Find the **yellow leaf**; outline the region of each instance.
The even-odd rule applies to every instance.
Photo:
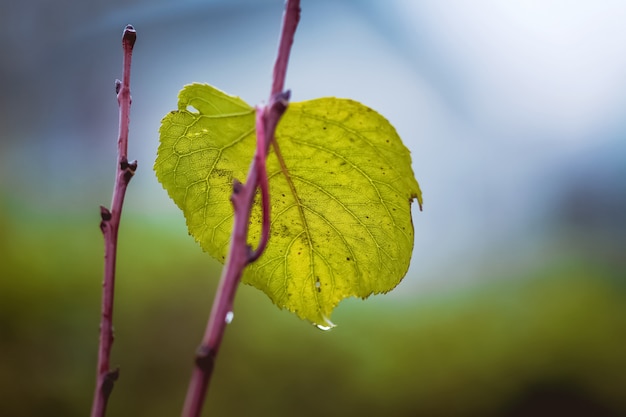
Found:
[[[276,134],[277,147],[270,151],[267,161],[271,203],[271,227],[269,244],[263,255],[247,268],[242,281],[263,290],[278,307],[287,309],[323,328],[330,327],[330,313],[342,299],[352,296],[365,298],[374,293],[384,293],[394,288],[406,274],[413,249],[413,230],[410,205],[416,197],[421,207],[421,192],[412,172],[410,154],[389,122],[376,112],[355,101],[335,98],[323,98],[299,103],[291,103],[278,126]],[[244,102],[207,85],[193,84],[184,88],[179,97],[179,110],[168,114],[163,120],[160,133],[161,141],[155,168],[158,178],[185,215],[190,233],[207,252],[221,261],[225,259],[232,227],[233,210],[229,200],[234,178],[244,181],[255,147],[254,110]],[[257,203],[251,216],[249,242],[257,243],[261,231],[261,210]]]

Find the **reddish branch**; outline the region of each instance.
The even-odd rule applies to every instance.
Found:
[[[256,129],[257,137],[257,149],[250,167],[245,185],[235,180],[231,199],[234,209],[234,224],[229,253],[215,297],[212,309],[202,342],[196,354],[195,364],[182,413],[183,417],[200,417],[217,355],[225,329],[232,314],[234,296],[245,267],[260,257],[269,240],[270,216],[269,190],[265,162],[269,147],[273,141],[276,127],[288,104],[289,92],[283,92],[287,65],[292,44],[300,16],[300,0],[287,0],[283,20],[277,57],[274,68],[272,88],[268,105],[257,107]],[[263,222],[261,239],[255,251],[247,243],[249,220],[257,188],[260,189],[263,214]]]
[[[116,90],[119,108],[119,121],[118,154],[115,182],[110,210],[101,206],[101,221],[100,226],[105,240],[104,272],[102,304],[96,385],[92,407],[91,417],[101,417],[105,416],[108,399],[119,374],[119,369],[110,370],[110,354],[114,338],[112,322],[114,298],[115,275],[118,232],[126,189],[137,167],[137,161],[128,162],[127,150],[129,127],[129,117],[131,101],[130,88],[130,72],[133,47],[136,40],[136,32],[130,24],[123,31],[122,43],[124,55],[123,60],[123,74],[122,81],[116,80]]]

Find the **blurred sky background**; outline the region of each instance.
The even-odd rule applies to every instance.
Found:
[[[297,31],[286,82],[294,102],[328,95],[351,98],[370,106],[390,120],[412,153],[414,171],[424,194],[424,212],[414,210],[415,248],[409,275],[388,297],[410,307],[431,296],[445,297],[463,287],[469,291],[487,282],[519,281],[554,263],[565,268],[590,258],[593,272],[606,267],[608,277],[624,283],[626,215],[626,3],[615,0],[597,1],[395,0],[302,0],[302,20]],[[158,183],[151,168],[157,152],[159,120],[176,106],[177,92],[190,82],[207,82],[252,104],[267,100],[283,5],[282,0],[70,1],[27,1],[0,4],[0,112],[0,199],[4,242],[2,279],[5,297],[21,294],[24,298],[13,309],[4,308],[5,331],[15,321],[32,302],[27,287],[36,288],[39,281],[51,283],[80,256],[72,251],[88,245],[93,262],[77,273],[90,300],[74,310],[90,315],[89,325],[97,325],[101,240],[97,229],[99,204],[109,205],[115,163],[118,112],[113,80],[121,76],[121,34],[125,24],[133,24],[138,33],[133,62],[131,88],[133,97],[129,157],[140,163],[127,195],[124,215],[170,240],[152,250],[155,257],[173,256],[178,244],[193,252],[181,214]],[[43,231],[56,255],[38,250]],[[72,398],[55,402],[68,415],[73,415]],[[23,268],[39,263],[44,277],[36,278]],[[85,375],[89,378],[95,351],[84,358]],[[94,233],[72,232],[72,218]],[[182,258],[171,259],[170,270],[185,269]],[[91,386],[74,401],[82,406],[91,393]],[[191,340],[200,338],[201,326],[189,330]],[[369,302],[348,304],[363,313]],[[16,335],[12,346],[17,352],[24,340]],[[429,415],[470,415],[456,410]],[[137,260],[131,269],[141,276],[142,268]],[[60,286],[74,287],[70,279],[57,281]],[[626,334],[622,315],[617,330]]]

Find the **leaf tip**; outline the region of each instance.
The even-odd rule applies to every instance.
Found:
[[[418,196],[416,196],[420,212],[423,211],[423,200],[420,193],[420,195]]]
[[[417,188],[416,192],[413,193],[410,198],[410,200],[411,204],[413,200],[417,200],[418,205],[420,211],[423,211],[423,199],[421,190],[419,186],[419,184],[417,184]]]

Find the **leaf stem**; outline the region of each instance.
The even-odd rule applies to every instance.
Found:
[[[266,166],[267,149],[266,130],[265,122],[266,118],[265,107],[259,105],[256,109],[256,125],[257,145],[254,162],[257,170],[258,184],[261,193],[262,215],[262,234],[257,249],[253,251],[249,258],[249,263],[256,261],[264,251],[269,239],[270,219],[270,212],[269,189]]]
[[[257,139],[257,149],[249,169],[246,184],[234,181],[231,199],[234,209],[234,224],[229,252],[212,307],[209,319],[202,342],[196,353],[195,364],[192,374],[182,414],[183,417],[199,417],[201,413],[223,335],[233,309],[233,302],[236,291],[245,267],[260,257],[269,239],[270,218],[269,189],[265,163],[268,150],[274,138],[275,130],[282,115],[286,110],[289,98],[289,92],[283,92],[289,55],[300,16],[300,0],[287,0],[285,7],[277,57],[274,68],[272,88],[268,105],[257,107],[256,127]],[[257,249],[253,251],[247,242],[249,221],[257,188],[260,188],[263,214],[263,222],[261,239]]]
[[[124,30],[122,39],[123,53],[123,74],[122,81],[116,80],[116,89],[119,111],[118,155],[115,180],[110,211],[101,205],[101,221],[100,226],[105,242],[103,290],[96,384],[92,406],[91,417],[101,417],[105,415],[109,396],[119,375],[119,369],[110,370],[110,354],[114,338],[112,322],[113,313],[117,241],[123,203],[127,187],[137,168],[137,161],[128,162],[127,150],[129,127],[129,117],[131,101],[130,88],[130,73],[133,48],[136,40],[136,30],[129,24]]]

